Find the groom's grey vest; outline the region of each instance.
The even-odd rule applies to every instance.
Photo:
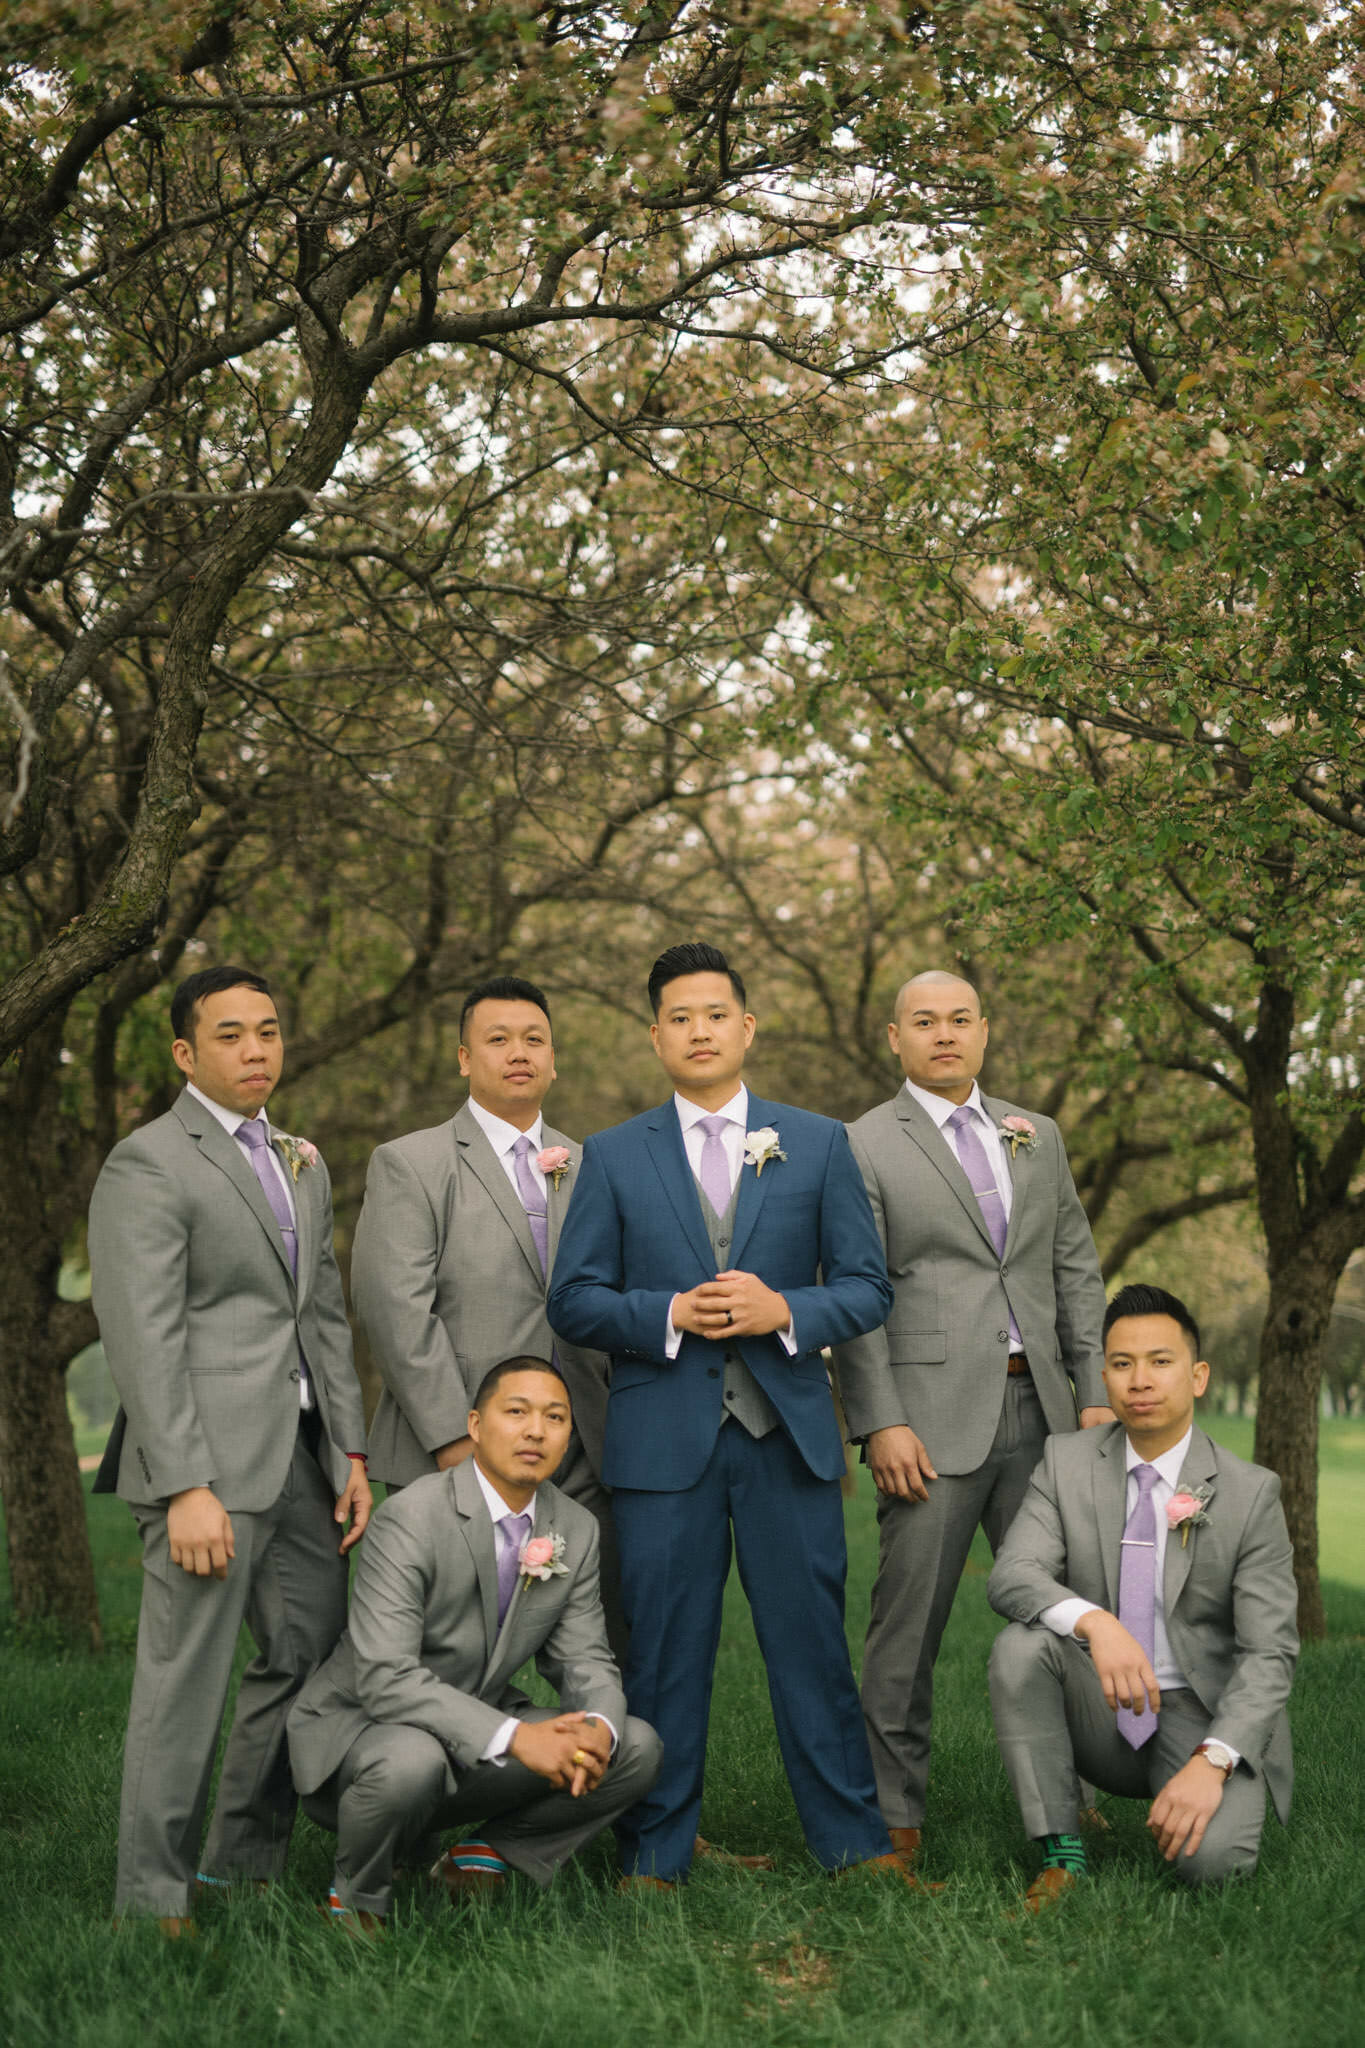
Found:
[[[724,1355],[723,1421],[733,1418],[753,1437],[762,1438],[778,1426],[778,1414],[738,1352],[727,1350]],[[725,1214],[719,1217],[698,1182],[698,1195],[718,1273],[730,1269],[729,1248],[732,1242],[739,1184],[737,1177]]]

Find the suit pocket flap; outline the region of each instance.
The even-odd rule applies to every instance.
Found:
[[[905,1331],[892,1326],[887,1330],[891,1364],[941,1364],[946,1362],[946,1331]]]

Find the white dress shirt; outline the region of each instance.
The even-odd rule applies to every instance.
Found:
[[[701,1127],[702,1120],[713,1115],[726,1119],[720,1135],[728,1166],[731,1193],[742,1167],[748,1118],[748,1090],[741,1082],[735,1095],[718,1110],[709,1110],[675,1093],[674,1100],[689,1166],[695,1179],[700,1181],[702,1154],[708,1135]],[[665,1354],[668,1359],[677,1358],[683,1334],[673,1323],[670,1306],[666,1329]],[[786,1330],[775,1332],[790,1357],[798,1355],[793,1317]]]
[[[955,1159],[961,1164],[953,1134],[947,1127],[949,1120],[963,1105],[971,1111],[973,1127],[980,1141],[1002,1202],[1007,1226],[1012,1211],[1013,1189],[1003,1141],[996,1126],[984,1107],[978,1086],[974,1081],[965,1105],[956,1104],[948,1098],[919,1087],[907,1077],[905,1084],[906,1091],[933,1120]],[[1009,1313],[1009,1343],[1011,1356],[1024,1353],[1023,1340],[1011,1309]]]
[[[494,1526],[495,1551],[501,1552],[506,1534],[499,1525],[505,1516],[519,1513],[530,1515],[533,1525],[537,1494],[532,1494],[521,1510],[513,1510],[497,1491],[474,1457],[471,1461],[479,1487]],[[519,1723],[518,1717],[508,1717],[498,1727],[481,1753],[480,1760],[503,1764]],[[617,1745],[617,1732],[605,1715],[596,1714],[592,1717],[607,1727],[611,1736],[613,1755]]]
[[[529,1138],[532,1147],[527,1161],[533,1177],[543,1192],[546,1186],[546,1177],[536,1164],[536,1157],[543,1147],[543,1120],[539,1111],[531,1126],[524,1132],[479,1104],[471,1095],[467,1101],[470,1112],[488,1139],[510,1183],[521,1198],[516,1176],[514,1153],[516,1143],[523,1136]]]
[[[186,1089],[200,1104],[210,1112],[235,1141],[238,1129],[248,1121],[263,1124],[267,1135],[266,1157],[285,1196],[291,1218],[297,1226],[297,1206],[291,1176],[274,1147],[272,1129],[264,1106],[251,1118],[218,1103],[189,1082]],[[299,1353],[300,1374],[299,1383],[301,1409],[310,1413],[315,1405],[305,1361],[301,1347]],[[242,1146],[243,1156],[247,1158],[247,1148]]]

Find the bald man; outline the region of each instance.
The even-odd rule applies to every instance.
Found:
[[[919,1853],[929,1770],[933,1665],[977,1526],[997,1550],[1019,1506],[1048,1435],[1112,1420],[1101,1375],[1104,1290],[1096,1252],[1056,1124],[978,1089],[989,1031],[976,989],[956,975],[930,969],[903,984],[888,1037],[906,1078],[895,1097],[854,1122],[849,1133],[886,1251],[896,1301],[884,1328],[835,1349],[844,1410],[878,1487],[879,1565],[864,1656],[862,1695],[882,1811],[897,1849],[910,1860]]]

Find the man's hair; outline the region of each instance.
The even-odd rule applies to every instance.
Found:
[[[480,1003],[486,1000],[517,1001],[533,1004],[544,1012],[547,1022],[551,1022],[549,1001],[540,988],[526,980],[517,976],[503,975],[488,978],[476,985],[465,997],[460,1014],[459,1027],[459,1042],[464,1044],[466,1022],[471,1011]]]
[[[272,992],[267,981],[253,970],[232,964],[199,971],[182,981],[173,994],[171,1004],[171,1021],[174,1038],[193,1042],[198,1005],[208,996],[242,985],[270,997]]]
[[[488,1401],[504,1379],[513,1374],[529,1371],[536,1371],[556,1378],[564,1388],[566,1401],[570,1399],[568,1385],[558,1367],[545,1359],[530,1355],[517,1355],[500,1361],[489,1369],[479,1384],[471,1405],[472,1410],[482,1412]]]
[[[686,976],[704,973],[725,974],[729,979],[734,993],[743,1008],[747,1002],[744,984],[738,972],[731,967],[721,951],[708,943],[693,942],[673,946],[665,950],[655,961],[648,978],[648,996],[653,1014],[659,1016],[663,988],[673,980]]]
[[[1113,1324],[1124,1317],[1162,1315],[1172,1318],[1190,1338],[1196,1360],[1201,1356],[1199,1325],[1184,1302],[1163,1288],[1148,1284],[1130,1284],[1119,1289],[1107,1306],[1102,1325],[1102,1339],[1106,1339]]]

